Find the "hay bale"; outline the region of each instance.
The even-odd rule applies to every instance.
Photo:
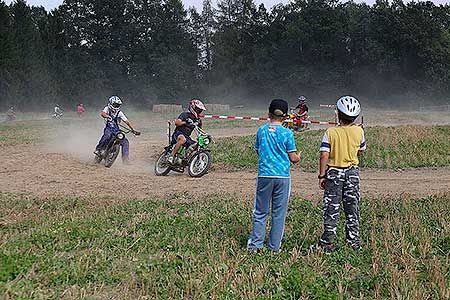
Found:
[[[180,112],[183,110],[182,105],[172,104],[154,104],[152,110],[155,113],[173,113]]]
[[[228,112],[230,110],[230,106],[229,105],[217,104],[205,104],[206,107],[208,112]]]

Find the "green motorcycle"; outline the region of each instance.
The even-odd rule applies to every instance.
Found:
[[[186,167],[188,167],[188,172],[191,177],[201,177],[207,173],[211,165],[212,159],[211,153],[209,149],[207,149],[208,145],[213,142],[212,136],[207,133],[197,126],[193,130],[197,132],[197,143],[189,147],[182,146],[175,155],[173,164],[168,160],[175,145],[171,143],[170,139],[171,137],[171,132],[170,128],[171,124],[169,121],[169,128],[168,132],[169,140],[169,146],[165,147],[163,152],[159,156],[155,164],[154,171],[156,176],[165,176],[171,171],[183,173]]]

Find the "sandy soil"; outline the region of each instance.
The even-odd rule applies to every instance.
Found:
[[[49,132],[41,132],[40,143],[32,145],[23,145],[19,147],[4,147],[3,152],[8,154],[0,157],[0,192],[21,192],[41,197],[49,197],[59,195],[90,197],[96,196],[131,197],[140,198],[154,196],[171,197],[185,193],[200,197],[209,193],[235,193],[246,199],[251,199],[254,193],[256,173],[247,171],[234,172],[218,167],[212,169],[209,174],[200,179],[194,179],[185,174],[172,173],[165,177],[158,177],[153,174],[153,163],[167,141],[166,133],[167,121],[166,116],[152,115],[147,116],[141,113],[142,117],[136,125],[144,130],[141,137],[129,136],[131,147],[131,157],[133,164],[129,166],[122,165],[120,158],[110,170],[100,165],[94,165],[92,151],[100,136],[103,125],[99,117],[94,117],[84,120],[67,118],[53,125]],[[372,170],[361,170],[363,195],[369,196],[390,195],[396,196],[401,195],[424,196],[450,192],[450,168],[436,169],[405,170],[400,172]],[[413,122],[434,123],[444,124],[450,120],[447,113],[422,115],[420,119],[409,113],[385,112],[381,115],[376,113],[366,115],[368,123],[383,120],[389,124]],[[294,194],[310,199],[320,199],[322,193],[318,188],[317,174],[297,171],[293,171],[292,190]],[[229,126],[233,123],[217,123],[209,123],[214,137],[222,137],[252,134],[257,130],[252,126],[242,128]]]
[[[209,174],[200,179],[194,179],[185,174],[172,173],[165,177],[158,177],[153,174],[153,162],[164,144],[163,140],[131,138],[133,164],[129,166],[121,164],[120,158],[111,169],[93,164],[91,155],[93,142],[88,149],[67,137],[58,147],[50,146],[50,143],[20,147],[9,147],[3,151],[9,155],[1,157],[0,172],[0,191],[28,193],[41,197],[48,197],[60,195],[87,197],[99,196],[129,197],[140,198],[154,196],[172,197],[185,193],[200,197],[206,194],[234,193],[245,199],[251,199],[254,193],[256,173],[247,171],[227,171],[217,167],[212,169]],[[394,195],[402,195],[423,196],[450,192],[450,168],[430,169],[407,170],[398,172],[373,170],[361,170],[363,194],[367,196]],[[292,175],[292,190],[294,194],[309,199],[320,199],[321,195],[315,173],[294,171]],[[219,129],[218,135],[227,135],[227,129],[220,133]],[[244,134],[245,129],[241,131],[232,134]]]

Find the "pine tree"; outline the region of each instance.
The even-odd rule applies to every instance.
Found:
[[[0,110],[4,109],[6,105],[16,105],[13,99],[18,90],[17,83],[17,78],[15,72],[16,66],[18,62],[17,50],[12,32],[12,19],[9,7],[1,1],[0,3],[0,75]]]
[[[18,106],[28,109],[37,108],[42,108],[43,100],[51,98],[52,88],[44,44],[39,31],[39,22],[46,22],[40,18],[46,19],[46,13],[36,9],[32,10],[24,0],[17,0],[11,7],[11,11],[13,19],[13,24],[12,28],[16,45],[18,60],[16,78],[20,89],[17,96],[18,102]]]

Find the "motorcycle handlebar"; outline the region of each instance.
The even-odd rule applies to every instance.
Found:
[[[201,128],[196,125],[195,128],[199,133],[204,135],[208,135],[208,133]]]
[[[130,132],[137,136],[138,136],[142,133],[141,132],[133,130],[134,129],[129,128],[119,124],[119,127],[122,132],[126,134],[130,133]]]

